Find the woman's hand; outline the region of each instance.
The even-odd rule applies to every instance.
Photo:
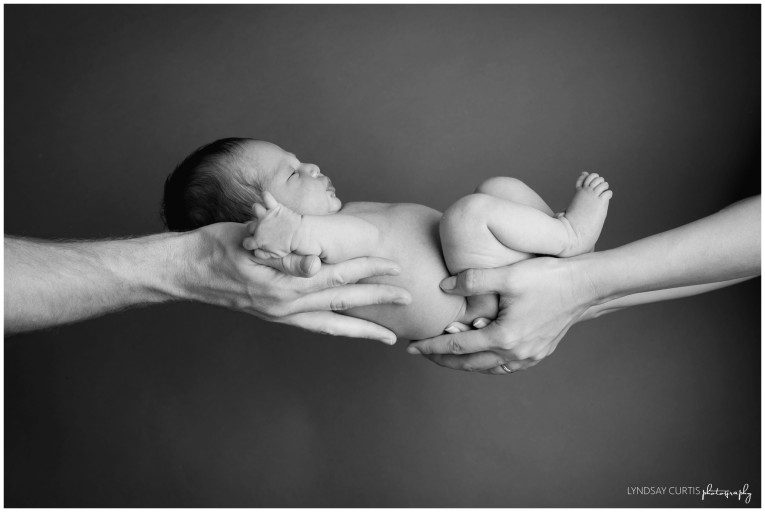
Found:
[[[503,364],[513,371],[531,367],[553,352],[570,327],[581,319],[590,305],[596,302],[596,290],[588,283],[587,274],[571,259],[540,257],[523,261],[507,267],[481,270],[470,269],[443,281],[440,286],[447,293],[466,296],[494,293],[500,294],[500,311],[496,320],[482,329],[440,336],[410,344],[408,351],[414,354],[423,354],[434,362],[448,368],[496,374],[506,374]]]
[[[407,304],[412,300],[409,292],[399,287],[377,284],[354,284],[361,279],[375,276],[397,275],[401,269],[393,262],[378,258],[359,258],[333,265],[324,265],[314,274],[310,258],[291,254],[283,259],[284,273],[259,263],[252,254],[243,248],[242,241],[249,234],[245,224],[221,223],[207,226],[189,234],[197,238],[187,243],[189,270],[179,286],[182,297],[244,311],[267,320],[296,326],[315,332],[334,335],[378,340],[390,344],[396,343],[396,336],[390,330],[368,321],[338,314],[337,312],[357,307],[379,304]],[[310,277],[293,277],[301,275],[313,275]]]

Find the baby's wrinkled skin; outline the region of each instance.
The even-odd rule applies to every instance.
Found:
[[[266,265],[290,253],[318,256],[323,262],[336,263],[357,257],[372,256],[396,261],[402,269],[399,276],[369,278],[364,282],[390,284],[407,289],[413,298],[409,305],[382,305],[351,309],[346,314],[375,322],[392,330],[398,337],[415,340],[433,337],[460,324],[464,327],[479,318],[495,319],[498,309],[496,296],[462,297],[443,293],[438,285],[444,278],[468,268],[505,266],[538,254],[570,256],[592,250],[604,222],[611,193],[603,179],[596,174],[582,173],[576,184],[577,191],[567,211],[556,216],[532,190],[513,178],[493,178],[483,183],[476,192],[457,201],[444,214],[423,205],[358,202],[342,205],[330,181],[315,164],[301,163],[295,155],[264,141],[247,141],[243,147],[240,173],[244,182],[260,188],[262,201],[253,207],[255,220],[249,224],[252,236],[244,240],[243,245]]]

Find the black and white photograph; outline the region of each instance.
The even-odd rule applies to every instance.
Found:
[[[761,4],[4,4],[4,506],[11,508],[276,508],[761,507]]]

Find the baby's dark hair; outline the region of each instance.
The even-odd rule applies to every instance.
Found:
[[[244,143],[254,139],[242,138],[224,138],[200,147],[184,159],[166,179],[161,212],[161,216],[168,229],[174,231],[188,231],[213,223],[226,221],[237,222],[246,222],[252,218],[252,204],[260,199],[260,190],[253,184],[246,185],[242,179],[240,154]]]

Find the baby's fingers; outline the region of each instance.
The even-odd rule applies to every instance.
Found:
[[[262,205],[258,203],[254,203],[252,207],[252,211],[256,218],[261,219],[267,216],[267,212],[266,208]],[[254,225],[257,226],[257,223]]]
[[[257,259],[262,261],[266,261],[274,259],[277,260],[281,260],[281,258],[274,254],[265,250],[257,248],[253,250],[253,256]]]
[[[279,203],[270,192],[264,190],[263,197],[263,202],[266,209],[272,210],[278,207]]]
[[[311,277],[317,273],[321,267],[321,260],[315,255],[310,255],[304,256],[293,253],[290,253],[282,258],[283,272],[298,277]]]

